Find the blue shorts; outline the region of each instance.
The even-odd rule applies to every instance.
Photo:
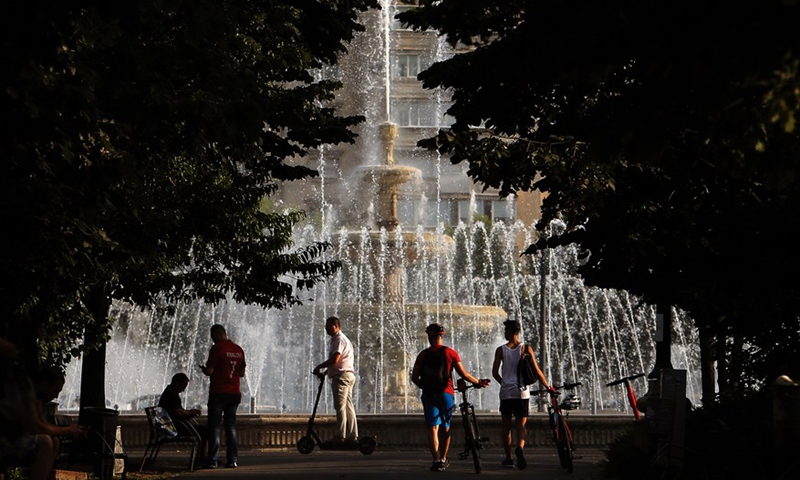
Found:
[[[421,398],[424,409],[425,420],[428,427],[442,425],[446,428],[450,428],[451,419],[455,404],[454,395],[449,393],[442,393],[435,396],[431,395],[423,394]]]

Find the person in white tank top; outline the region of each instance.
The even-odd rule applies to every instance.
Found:
[[[502,419],[501,437],[505,454],[505,458],[501,463],[503,467],[525,469],[527,465],[523,451],[527,434],[526,423],[529,410],[530,391],[527,386],[519,384],[517,370],[524,349],[533,360],[537,375],[544,388],[550,388],[537,362],[532,347],[520,343],[521,324],[517,321],[507,319],[504,323],[504,335],[507,342],[496,349],[493,366],[493,376],[500,385],[500,411]],[[515,427],[517,440],[517,445],[514,451],[516,458],[516,465],[512,457],[512,423]]]

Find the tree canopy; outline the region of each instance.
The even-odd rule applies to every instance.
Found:
[[[316,79],[312,72],[335,63],[355,33],[362,29],[357,14],[376,5],[376,0],[263,2],[241,1],[46,2],[35,0],[9,7],[1,20],[0,47],[3,65],[0,115],[4,129],[0,155],[3,159],[1,213],[8,233],[2,257],[2,325],[5,332],[23,331],[38,339],[44,355],[62,357],[76,353],[87,328],[102,337],[109,327],[106,317],[111,299],[123,299],[145,306],[160,294],[175,299],[201,298],[216,302],[232,291],[239,301],[277,308],[300,302],[295,289],[313,286],[338,268],[338,262],[325,257],[326,244],[292,245],[291,230],[304,213],[266,208],[264,200],[275,192],[279,180],[294,180],[316,175],[316,171],[290,163],[320,145],[354,141],[350,128],[364,119],[338,116],[330,104],[338,82]]]
[[[745,0],[734,7],[711,1],[607,1],[419,1],[420,7],[399,15],[400,20],[418,29],[436,29],[451,45],[469,48],[419,74],[426,88],[448,89],[454,102],[448,112],[456,123],[419,145],[449,155],[453,163],[468,162],[470,176],[487,187],[499,188],[503,195],[534,189],[545,191],[542,228],[559,216],[569,224],[565,234],[531,245],[526,254],[544,247],[576,242],[584,254],[580,271],[588,285],[629,290],[653,303],[671,304],[690,312],[701,331],[720,336],[718,348],[725,351],[725,338],[738,337],[738,349],[748,348],[754,360],[752,376],[762,381],[788,371],[800,373],[797,353],[800,305],[795,274],[800,264],[793,245],[800,230],[800,165],[797,121],[800,104],[800,8],[795,0]]]

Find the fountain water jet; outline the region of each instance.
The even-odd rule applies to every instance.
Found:
[[[575,272],[578,260],[574,248],[563,247],[548,254],[550,267],[544,273],[538,258],[520,257],[519,252],[539,235],[534,226],[517,221],[485,223],[472,222],[446,226],[441,217],[446,183],[451,189],[453,170],[439,157],[419,168],[422,156],[409,146],[411,133],[426,133],[425,128],[391,125],[393,99],[391,86],[408,96],[408,81],[390,78],[390,48],[401,40],[390,38],[388,25],[395,3],[385,0],[385,10],[367,20],[368,30],[355,41],[352,53],[341,63],[351,95],[341,102],[351,114],[364,113],[368,120],[360,129],[361,141],[353,151],[327,147],[318,154],[319,180],[307,182],[303,189],[287,185],[287,191],[302,192],[304,197],[286,203],[321,212],[321,224],[308,223],[295,232],[298,245],[327,239],[335,246],[330,254],[343,260],[344,266],[335,277],[308,292],[306,305],[279,312],[227,301],[215,306],[201,303],[180,306],[173,316],[116,304],[111,314],[118,320],[109,345],[107,376],[111,403],[123,408],[135,396],[160,393],[173,373],[185,370],[192,378],[185,400],[186,405],[205,404],[207,384],[194,365],[203,361],[209,347],[208,328],[214,323],[225,324],[230,334],[247,352],[249,365],[244,387],[245,398],[254,397],[260,412],[310,412],[317,386],[310,369],[326,356],[328,340],[323,328],[324,318],[337,314],[357,348],[358,383],[354,396],[359,412],[412,412],[421,410],[416,389],[408,383],[410,364],[427,342],[422,333],[426,325],[435,320],[448,328],[447,343],[458,350],[470,372],[489,377],[494,348],[502,342],[500,323],[506,316],[522,320],[524,341],[539,345],[539,331],[545,332],[547,376],[555,383],[580,380],[586,385],[580,395],[599,410],[617,405],[617,392],[604,389],[603,382],[622,372],[648,371],[654,360],[655,309],[622,292],[586,288]],[[689,370],[689,397],[697,399],[697,341],[689,319],[675,311],[676,346],[672,365]],[[401,200],[420,213],[434,208],[435,227],[401,221],[397,206]],[[70,366],[62,405],[69,405],[77,391],[79,361]],[[497,409],[497,387],[493,385],[475,398],[478,409]],[[540,327],[541,291],[547,291],[547,325]],[[471,186],[465,189],[473,213],[476,209],[476,198]],[[320,413],[331,412],[330,398],[323,398]],[[443,45],[434,38],[435,58],[441,58]],[[435,95],[436,112],[444,111],[440,94]],[[436,189],[421,189],[419,183],[432,180]],[[404,148],[399,155],[394,143]]]

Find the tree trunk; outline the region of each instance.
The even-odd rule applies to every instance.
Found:
[[[84,354],[82,363],[80,393],[80,408],[91,407],[105,408],[105,378],[106,346],[104,341],[102,341],[96,348]],[[85,343],[94,343],[96,340],[96,333],[91,333],[88,328],[84,338]]]
[[[704,407],[709,407],[716,402],[716,372],[714,367],[715,359],[715,336],[711,327],[706,325],[700,326],[698,332],[699,338],[701,371],[702,395],[701,402]]]
[[[105,389],[106,343],[105,335],[109,328],[108,314],[110,307],[110,299],[102,288],[97,288],[83,299],[88,310],[94,319],[94,323],[86,327],[84,334],[84,345],[95,347],[83,355],[80,392],[80,409],[87,407],[105,408],[106,404]]]

